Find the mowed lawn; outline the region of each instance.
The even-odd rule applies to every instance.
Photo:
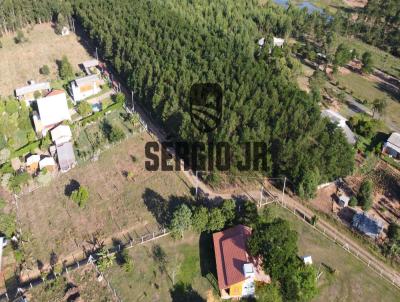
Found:
[[[184,239],[174,240],[169,236],[141,246],[137,246],[129,250],[129,254],[133,261],[133,270],[127,273],[122,266],[116,264],[105,273],[106,277],[115,289],[123,301],[189,301],[193,302],[202,301],[206,301],[207,298],[218,297],[218,293],[214,287],[217,283],[211,283],[209,279],[213,271],[215,275],[215,263],[213,251],[211,235],[200,240],[199,235],[192,233],[186,233]],[[158,254],[154,251],[160,250],[165,254],[164,263],[154,256]],[[188,286],[192,290],[188,293]]]
[[[171,196],[184,196],[190,194],[190,189],[179,172],[149,172],[144,169],[145,158],[144,154],[145,142],[152,139],[148,134],[136,134],[124,141],[103,152],[97,161],[84,163],[55,179],[47,186],[25,195],[19,199],[19,219],[21,223],[23,235],[27,238],[28,242],[24,246],[25,253],[34,267],[37,259],[44,263],[49,263],[50,252],[54,251],[60,258],[73,252],[82,250],[83,246],[88,247],[94,236],[100,239],[125,236],[137,237],[159,229],[159,224],[146,206],[151,203],[171,200]],[[85,208],[79,208],[67,195],[80,185],[87,187],[89,191],[90,197]],[[133,175],[133,179],[128,179],[125,175],[130,171]]]
[[[80,42],[80,40],[73,32],[68,36],[61,36],[56,34],[50,23],[46,23],[33,26],[34,27],[23,30],[25,36],[29,41],[17,45],[14,41],[15,35],[7,35],[0,38],[3,46],[0,50],[0,95],[6,96],[14,94],[15,88],[27,85],[27,80],[34,80],[37,82],[45,80],[57,80],[58,72],[56,60],[61,60],[62,56],[66,55],[71,63],[76,72],[79,69],[78,64],[91,58],[89,54]],[[51,74],[47,76],[40,75],[39,70],[44,64],[50,67]]]
[[[293,229],[297,231],[299,235],[298,243],[300,256],[311,255],[315,266],[321,268],[320,264],[323,263],[336,270],[336,274],[329,277],[327,271],[323,273],[320,280],[320,292],[318,296],[314,301],[328,302],[329,301],[358,301],[362,302],[367,301],[400,301],[400,291],[386,281],[381,278],[364,264],[351,255],[343,249],[316,231],[309,225],[303,222],[288,211],[276,205],[271,205],[271,210],[274,216],[283,218],[289,221]]]

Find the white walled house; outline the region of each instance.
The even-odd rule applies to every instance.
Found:
[[[104,82],[98,75],[94,74],[95,75],[91,75],[76,79],[70,83],[71,92],[72,96],[75,103],[83,100],[100,92],[101,92],[101,87],[104,83]]]
[[[71,117],[69,111],[65,92],[61,90],[54,90],[45,97],[38,99],[37,102],[38,112],[34,112],[33,119],[34,123],[36,132],[44,137],[48,131],[52,129],[62,122],[67,120],[71,122]]]

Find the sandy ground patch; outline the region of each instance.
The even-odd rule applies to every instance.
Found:
[[[351,7],[355,7],[360,8],[365,7],[368,1],[366,0],[344,0],[344,3],[349,6]]]

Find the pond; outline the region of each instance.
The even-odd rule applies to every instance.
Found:
[[[316,11],[316,12],[323,13],[324,11],[323,9],[318,7],[311,3],[307,1],[304,1],[296,5],[301,9],[306,8],[308,13],[310,14]],[[285,7],[288,7],[289,0],[274,0],[275,3],[279,5],[281,5]]]

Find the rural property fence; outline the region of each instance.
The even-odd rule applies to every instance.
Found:
[[[313,224],[310,223],[312,217],[310,217],[306,214],[300,209],[285,202],[282,197],[282,199],[275,199],[276,204],[287,210],[301,220],[328,239],[336,244],[342,248],[347,252],[356,258],[364,264],[381,278],[388,282],[400,291],[400,282],[399,277],[392,274],[381,268],[377,262],[369,260],[362,256],[362,251],[355,248],[350,245],[344,240],[339,236],[332,236],[327,232],[326,228],[317,223]]]
[[[66,262],[60,261],[63,265],[62,271],[57,275],[50,273],[45,280],[41,275],[29,276],[29,272],[27,279],[19,284],[17,293],[21,295],[26,291],[41,284],[46,280],[51,280],[65,274],[69,274],[72,271],[88,265],[93,265],[97,274],[105,280],[109,289],[113,295],[118,301],[122,302],[122,300],[104,275],[97,267],[95,263],[97,260],[97,255],[95,252],[89,253],[82,252],[82,256],[78,258],[73,257],[73,261]],[[125,249],[129,249],[134,247],[169,235],[171,233],[165,228],[145,234],[139,237],[133,238],[129,236],[129,240],[121,241],[108,249],[108,253],[115,254],[120,252]],[[6,291],[0,298],[0,300],[10,301],[9,295]]]

